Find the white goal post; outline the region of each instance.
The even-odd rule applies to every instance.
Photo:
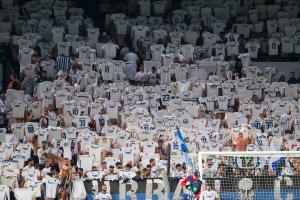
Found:
[[[251,200],[271,199],[280,200],[295,200],[300,198],[300,151],[251,151],[243,152],[239,151],[231,152],[209,151],[207,152],[199,152],[198,155],[197,162],[201,178],[204,184],[212,186],[216,191],[226,199]],[[225,173],[216,173],[216,165],[218,170],[223,168],[230,169]]]

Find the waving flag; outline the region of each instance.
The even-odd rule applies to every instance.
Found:
[[[186,164],[192,167],[193,171],[195,170],[195,167],[190,157],[188,149],[184,141],[182,134],[177,126],[176,131],[177,129],[178,139],[180,144],[181,150],[181,152],[183,152],[185,156]]]
[[[285,157],[274,157],[270,159],[269,164],[269,165],[273,171],[276,175],[277,176],[281,175],[282,168],[285,160]]]

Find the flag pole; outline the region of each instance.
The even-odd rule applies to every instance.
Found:
[[[171,167],[170,163],[171,157],[171,144],[168,144],[167,149],[167,176],[170,177],[170,171]]]

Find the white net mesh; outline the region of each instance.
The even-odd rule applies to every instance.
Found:
[[[222,200],[226,199],[251,200],[273,199],[277,200],[286,199],[300,199],[300,152],[201,152],[198,157],[198,162],[201,175],[205,185],[211,185],[221,196]]]

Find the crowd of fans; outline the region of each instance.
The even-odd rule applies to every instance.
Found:
[[[195,154],[200,151],[298,151],[300,147],[299,104],[298,98],[299,82],[294,71],[288,77],[280,74],[279,80],[274,80],[274,76],[281,72],[275,67],[261,68],[251,65],[251,60],[266,56],[270,58],[297,56],[300,52],[300,21],[298,17],[299,1],[287,0],[266,1],[262,0],[240,1],[182,1],[178,2],[141,0],[137,2],[138,17],[133,17],[134,1],[129,1],[129,10],[122,4],[114,8],[106,0],[99,5],[100,13],[107,13],[99,28],[83,9],[74,7],[69,1],[52,1],[46,0],[30,1],[21,6],[7,0],[2,0],[2,9],[0,13],[0,41],[8,45],[19,70],[12,74],[7,89],[0,94],[0,123],[1,129],[0,166],[1,172],[0,183],[12,189],[17,197],[23,194],[21,188],[35,188],[41,183],[52,184],[65,189],[72,179],[98,179],[115,180],[133,178],[160,178],[167,170],[167,158],[171,158],[171,177],[183,177],[191,172],[181,152],[176,127],[180,129],[190,152]],[[204,162],[203,177],[294,175],[300,175],[300,158],[282,159],[277,170],[269,164],[274,160],[265,158],[247,160],[247,166],[243,162],[245,158],[209,157]],[[47,198],[54,198],[53,194],[43,193]],[[33,193],[36,198],[42,194]],[[109,12],[118,9],[116,13]]]

